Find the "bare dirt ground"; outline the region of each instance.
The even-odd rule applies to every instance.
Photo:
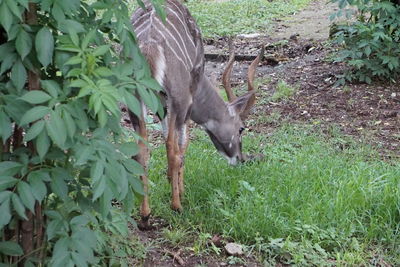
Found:
[[[265,36],[257,36],[253,38],[236,38],[234,41],[236,53],[240,55],[256,55],[262,44],[266,47],[266,58],[259,67],[257,81],[259,85],[257,96],[257,107],[249,122],[250,130],[262,133],[271,133],[283,121],[290,123],[306,123],[322,127],[336,126],[342,132],[362,142],[366,142],[380,149],[383,158],[400,157],[400,90],[398,84],[376,83],[371,85],[361,84],[350,84],[341,88],[335,87],[336,76],[343,72],[344,66],[333,63],[328,59],[334,50],[327,42],[330,21],[328,17],[337,8],[321,0],[310,3],[308,8],[283,21],[276,21],[274,31]],[[190,244],[178,248],[163,242],[162,229],[168,226],[159,218],[152,218],[153,230],[149,231],[134,230],[148,250],[144,262],[133,262],[132,265],[147,266],[227,266],[229,261],[227,255],[216,256],[198,255],[191,250]],[[270,98],[274,93],[279,81],[284,81],[296,89],[295,95],[285,100],[273,102]],[[235,62],[232,84],[242,88],[250,61]],[[227,39],[206,40],[206,53],[227,54]],[[225,65],[224,61],[207,61],[206,70],[215,80],[219,80]],[[228,266],[263,266],[251,255],[241,256],[242,262]]]

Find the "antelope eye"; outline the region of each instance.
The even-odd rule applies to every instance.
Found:
[[[241,135],[242,133],[245,129],[244,127],[240,127],[239,132]]]

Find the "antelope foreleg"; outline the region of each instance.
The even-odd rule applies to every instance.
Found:
[[[179,169],[181,160],[180,159],[180,155],[178,143],[178,139],[176,133],[176,115],[171,114],[169,122],[168,136],[166,145],[167,147],[168,169],[168,174],[170,178],[172,190],[172,197],[171,208],[177,211],[181,211],[182,209],[179,192]]]

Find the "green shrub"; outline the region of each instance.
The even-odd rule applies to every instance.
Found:
[[[336,62],[343,62],[347,63],[350,69],[340,81],[342,83],[355,80],[362,82],[371,83],[373,79],[378,79],[382,80],[389,79],[393,81],[399,77],[400,71],[400,6],[389,1],[369,0],[362,1],[348,0],[332,0],[338,3],[342,10],[332,16],[334,17],[342,14],[347,5],[352,5],[358,8],[359,14],[357,21],[339,26],[334,37],[338,44],[343,45],[343,49],[339,52],[336,58]]]
[[[142,167],[131,158],[138,150],[135,138],[128,139],[120,124],[121,116],[118,102],[124,102],[135,115],[140,113],[139,102],[133,95],[140,94],[154,112],[159,107],[155,93],[156,82],[150,77],[149,69],[140,53],[131,29],[130,16],[125,1],[97,0],[99,1],[5,0],[0,2],[0,260],[0,266],[127,266],[126,258],[133,253],[127,238],[120,238],[128,235],[128,222],[136,200],[144,194],[139,175],[143,173]],[[117,41],[123,52],[119,54],[108,41]],[[118,201],[119,205],[112,205],[112,201]]]

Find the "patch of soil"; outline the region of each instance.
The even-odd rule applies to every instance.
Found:
[[[142,262],[136,261],[130,262],[134,266],[152,267],[157,266],[206,266],[211,267],[228,266],[229,259],[222,247],[225,241],[218,239],[218,242],[214,241],[215,237],[208,241],[212,242],[221,249],[221,256],[216,256],[214,252],[213,255],[207,255],[207,253],[197,254],[192,250],[196,240],[193,236],[192,240],[189,239],[186,243],[175,246],[168,242],[163,235],[163,230],[169,228],[168,224],[160,218],[151,218],[151,225],[155,227],[149,231],[141,231],[137,229],[132,229],[133,234],[138,237],[141,242],[147,246],[147,250],[146,259]],[[254,267],[263,266],[252,256],[247,256],[246,254],[237,258],[242,262],[239,264],[229,264],[229,266],[240,267],[238,266]]]

